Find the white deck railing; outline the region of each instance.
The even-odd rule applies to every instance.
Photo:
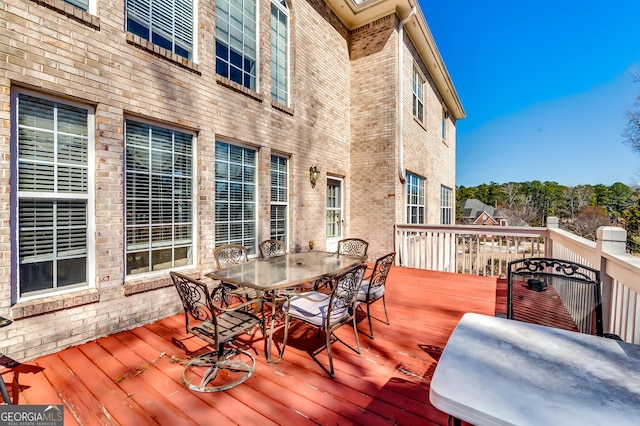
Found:
[[[640,344],[640,259],[625,252],[626,230],[615,227],[599,228],[597,242],[590,241],[558,228],[557,218],[550,217],[546,228],[460,225],[418,225],[398,224],[395,228],[396,264],[401,266],[458,273],[502,277],[506,277],[507,263],[514,259],[528,257],[553,257],[585,264],[600,270],[602,282],[604,323],[604,331],[620,335],[625,341]]]

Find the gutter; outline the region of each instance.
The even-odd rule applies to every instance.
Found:
[[[403,98],[402,94],[403,88],[403,48],[404,26],[410,19],[416,15],[416,6],[414,5],[409,13],[405,18],[401,20],[398,32],[398,114],[398,132],[397,136],[398,148],[398,172],[400,181],[403,185],[406,181],[405,176],[404,162],[403,155],[404,146],[403,139],[404,128],[403,121]]]

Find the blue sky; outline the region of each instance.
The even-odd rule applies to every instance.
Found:
[[[538,0],[534,2],[456,0],[420,0],[420,5],[468,117],[457,122],[457,185],[471,186],[492,182],[555,181],[563,185],[627,183],[640,184],[640,154],[634,153],[621,136],[626,124],[625,113],[633,108],[640,91],[640,82],[633,82],[632,70],[640,71],[640,0],[612,0],[608,2],[591,0]]]

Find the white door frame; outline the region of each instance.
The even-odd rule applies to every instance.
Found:
[[[339,240],[343,238],[344,222],[344,182],[343,178],[327,177],[326,204],[326,251],[334,253],[337,249],[337,244]],[[332,218],[337,221],[337,224],[329,223]]]

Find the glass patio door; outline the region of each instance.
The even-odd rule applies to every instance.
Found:
[[[327,182],[326,197],[326,250],[330,252],[337,250],[337,244],[343,235],[344,218],[343,213],[343,193],[342,188],[343,182],[341,179],[333,178],[329,178]]]

